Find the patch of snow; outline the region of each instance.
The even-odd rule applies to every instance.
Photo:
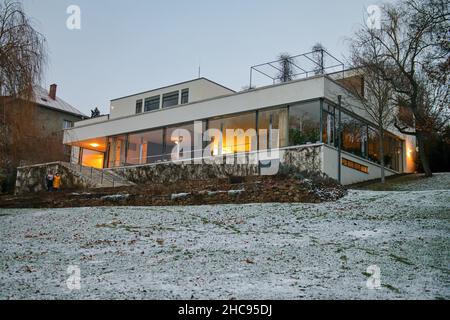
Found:
[[[241,190],[229,190],[228,193],[229,195],[233,196],[241,194],[245,192],[245,190],[243,189],[239,189]]]
[[[110,207],[47,209],[3,209],[0,218],[1,285],[0,299],[192,299],[361,299],[450,299],[449,275],[450,229],[450,190],[430,191],[377,192],[350,190],[348,195],[338,201],[315,204],[268,203],[264,204],[151,207]],[[66,284],[68,277],[67,268],[72,265],[79,266],[81,273],[81,290],[68,291]],[[378,290],[368,290],[366,271],[372,264],[380,267],[382,288]]]
[[[384,230],[354,230],[356,231],[351,231],[344,233],[347,235],[357,238],[365,238],[381,236],[389,234],[388,233],[388,232]]]
[[[181,193],[177,194],[172,194],[171,196],[171,200],[181,199],[184,198],[188,198],[186,197],[190,196],[190,193]]]
[[[100,198],[101,200],[110,201],[119,201],[128,199],[131,196],[128,194],[118,194],[114,195],[110,195],[104,196]]]

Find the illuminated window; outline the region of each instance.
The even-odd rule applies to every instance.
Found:
[[[385,166],[396,171],[403,171],[403,141],[391,134],[386,132],[384,138],[384,158]]]
[[[259,111],[258,120],[258,130],[267,130],[266,141],[262,141],[260,136],[259,143],[259,148],[262,150],[269,148],[269,149],[286,147],[288,142],[287,140],[288,132],[288,115],[287,108],[278,108],[280,109],[263,110]],[[275,129],[279,130],[279,140],[278,145],[274,146],[271,142],[272,141],[271,137],[272,131]]]
[[[222,141],[214,140],[213,155],[237,153],[256,151],[256,113],[252,112],[230,117],[209,120],[208,129],[219,129],[222,133]],[[233,130],[233,136],[229,135],[227,137],[227,130]]]
[[[103,168],[104,158],[104,153],[97,151],[87,149],[83,149],[82,152],[82,165],[85,166],[101,169]]]
[[[349,115],[349,114],[342,112],[341,118],[342,132],[342,149],[348,152],[361,157],[366,157],[367,153],[367,125]]]
[[[194,140],[193,142],[194,134],[194,125],[190,123],[191,124],[187,124],[170,127],[166,128],[165,141],[165,147],[166,145],[165,154],[165,159],[170,161],[172,152],[177,152],[177,148],[183,143],[185,145],[190,145],[190,148],[180,148],[178,151],[178,155],[179,159],[191,159],[194,145]],[[186,136],[183,135],[183,130],[186,134]]]
[[[108,146],[109,144],[108,151],[108,167],[119,167],[124,165],[125,163],[125,155],[126,137],[127,136],[123,135],[122,136],[110,137],[109,139]]]
[[[369,172],[369,168],[356,162],[343,158],[342,161],[342,165],[355,170],[368,174]]]
[[[379,135],[377,131],[369,127],[368,136],[368,159],[374,162],[379,163],[380,163],[380,144]]]

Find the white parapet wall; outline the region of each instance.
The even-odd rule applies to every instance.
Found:
[[[381,178],[381,166],[375,163],[343,151],[341,154],[341,158],[347,159],[363,166],[367,167],[367,173],[363,172],[341,165],[341,183],[344,185],[348,185],[361,182],[373,180]],[[338,150],[335,148],[324,144],[322,148],[322,172],[326,174],[333,179],[338,180],[338,165],[340,161],[338,159]],[[385,177],[397,174],[399,173],[385,167]]]

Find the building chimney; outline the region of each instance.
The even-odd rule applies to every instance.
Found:
[[[51,99],[56,100],[57,85],[56,84],[52,84],[51,86],[50,84],[49,96]]]

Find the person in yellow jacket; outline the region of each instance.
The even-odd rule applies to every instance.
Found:
[[[58,173],[54,176],[53,183],[53,187],[54,191],[60,191],[61,189],[61,177],[59,173]]]

